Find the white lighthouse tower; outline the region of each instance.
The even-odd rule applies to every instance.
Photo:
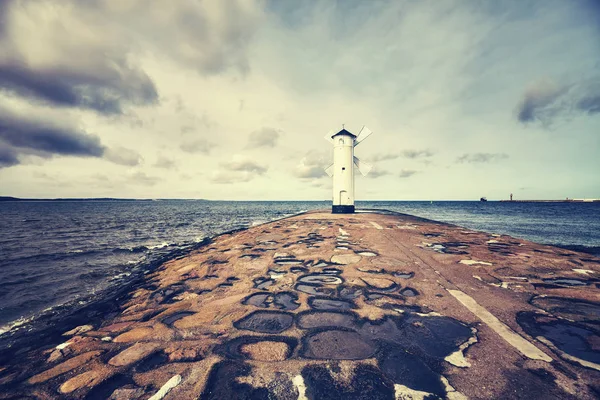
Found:
[[[356,165],[363,176],[366,176],[372,167],[365,163],[361,163],[359,159],[354,156],[354,147],[356,146],[372,133],[369,129],[363,126],[358,136],[351,133],[344,128],[331,136],[331,132],[326,137],[333,145],[333,164],[326,169],[327,174],[333,177],[333,198],[332,213],[352,213],[355,211],[354,198],[354,165]]]

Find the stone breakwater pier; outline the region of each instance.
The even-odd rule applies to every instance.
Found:
[[[118,310],[97,324],[70,326],[60,342],[20,352],[0,368],[0,399],[7,399],[276,399],[515,399],[591,399],[600,397],[600,258],[509,237],[484,233],[404,215],[381,212],[332,215],[328,212],[310,212],[219,237],[183,258],[168,261],[146,277],[146,281],[134,287]]]

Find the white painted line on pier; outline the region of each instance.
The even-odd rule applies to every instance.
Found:
[[[298,392],[298,400],[309,400],[306,396],[306,387],[302,375],[296,375],[292,380],[292,382],[296,388]]]
[[[550,363],[553,359],[531,343],[515,332],[509,327],[503,323],[486,309],[480,305],[471,297],[459,290],[448,289],[448,292],[461,303],[507,342],[528,358],[536,360],[542,360]]]
[[[383,226],[382,228],[380,225],[373,221],[370,221],[370,222],[375,228],[379,230],[383,230]]]

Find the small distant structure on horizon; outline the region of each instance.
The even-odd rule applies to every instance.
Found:
[[[480,202],[487,202],[488,201],[486,197],[481,197],[480,200]]]
[[[331,177],[333,177],[333,188],[332,213],[354,213],[355,209],[354,200],[354,165],[356,165],[363,176],[367,175],[372,166],[359,160],[354,154],[354,148],[373,133],[364,125],[358,135],[353,134],[345,129],[344,124],[342,130],[332,135],[332,130],[324,138],[333,144],[333,163],[329,167],[325,168],[325,172]]]
[[[510,201],[513,201],[513,195],[511,192],[510,197]]]

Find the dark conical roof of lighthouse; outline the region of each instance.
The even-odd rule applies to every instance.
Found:
[[[348,135],[354,137],[352,138],[356,138],[357,136],[348,131],[344,129],[341,130],[332,136],[332,138],[339,135]]]

